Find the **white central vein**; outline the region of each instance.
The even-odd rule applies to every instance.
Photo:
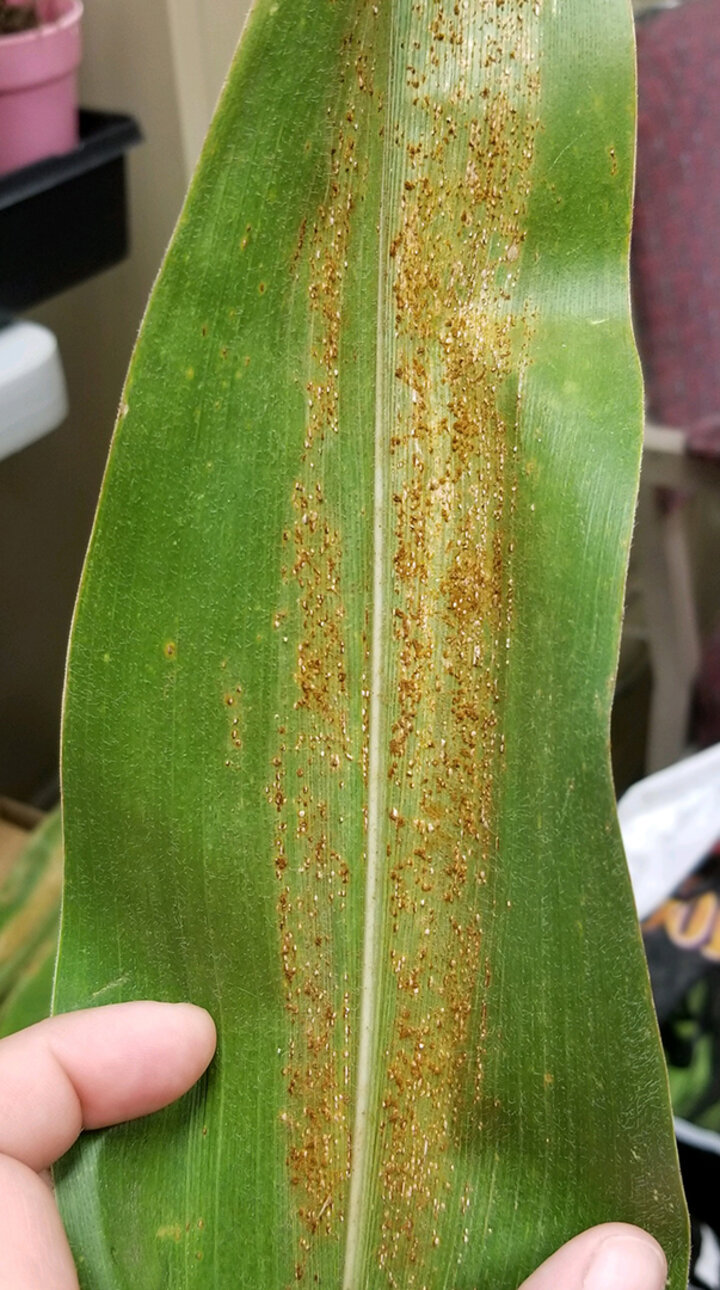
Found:
[[[387,447],[383,431],[385,394],[383,376],[385,324],[385,237],[383,214],[385,207],[385,168],[383,164],[381,184],[378,256],[375,369],[375,412],[374,437],[372,619],[371,631],[366,872],[357,1074],[351,1153],[351,1166],[344,1270],[342,1290],[359,1290],[368,1220],[367,1184],[372,1152],[371,1111],[374,1085],[381,969],[382,889],[382,854],[384,791],[382,720],[386,697],[385,653],[386,629],[385,580],[387,536]]]

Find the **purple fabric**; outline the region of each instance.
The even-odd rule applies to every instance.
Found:
[[[645,373],[649,415],[662,423],[687,429],[691,450],[720,456],[720,0],[690,0],[679,8],[664,11],[638,23],[639,115],[637,181],[632,261],[633,294],[638,340]]]

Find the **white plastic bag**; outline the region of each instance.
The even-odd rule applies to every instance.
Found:
[[[638,916],[641,921],[650,915],[701,862],[720,837],[720,743],[702,752],[696,754],[633,785],[618,803],[618,813],[633,886]]]

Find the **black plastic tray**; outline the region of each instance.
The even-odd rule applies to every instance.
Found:
[[[27,308],[78,283],[125,258],[128,248],[128,231],[124,158],[127,150],[143,139],[135,119],[122,115],[84,110],[80,112],[80,145],[70,153],[39,162],[0,178],[0,309],[10,312]]]

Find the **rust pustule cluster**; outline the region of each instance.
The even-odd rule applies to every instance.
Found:
[[[399,25],[389,5],[366,6],[344,48],[343,104],[329,149],[327,191],[313,216],[303,215],[290,269],[306,292],[313,355],[306,385],[306,420],[284,538],[284,592],[274,622],[283,662],[293,677],[292,700],[278,716],[278,745],[267,795],[274,809],[280,952],[291,1040],[286,1069],[288,1166],[298,1221],[297,1279],[315,1278],[317,1241],[344,1243],[349,1173],[361,964],[350,955],[343,919],[361,918],[366,854],[343,848],[339,824],[348,812],[366,812],[369,788],[382,800],[380,982],[371,1175],[380,1207],[369,1219],[365,1244],[390,1287],[425,1290],[434,1253],[449,1242],[462,1252],[471,1237],[475,1196],[453,1161],[464,1136],[482,1131],[484,1054],[492,1023],[488,1003],[493,974],[484,939],[497,845],[496,812],[506,745],[498,715],[504,692],[513,615],[512,521],[522,385],[531,321],[519,292],[539,90],[536,3],[426,1],[410,6]],[[368,786],[369,630],[362,624],[366,663],[362,675],[349,670],[349,632],[359,628],[347,615],[343,519],[328,501],[325,472],[330,446],[342,440],[345,289],[355,227],[371,215],[361,208],[364,180],[358,143],[370,128],[382,142],[386,180],[377,221],[381,386],[374,434],[386,464],[388,535],[381,557],[384,584],[384,701],[381,718],[383,785]],[[368,39],[374,22],[392,44],[388,82],[380,85]],[[379,500],[367,497],[367,524]],[[353,728],[352,712],[362,711],[361,729]]]
[[[393,704],[388,749],[390,819],[404,823],[388,833],[390,968],[396,982],[389,1027],[378,1164],[382,1187],[377,1258],[392,1286],[425,1287],[431,1251],[448,1242],[461,1250],[468,1239],[472,1198],[466,1180],[457,1174],[450,1147],[481,1128],[483,1059],[489,1023],[487,996],[493,970],[484,948],[484,925],[490,914],[486,887],[497,849],[496,811],[505,748],[498,715],[504,688],[513,610],[512,560],[507,537],[512,517],[522,369],[527,360],[528,318],[518,306],[516,284],[523,244],[536,121],[527,107],[540,86],[532,49],[532,5],[487,3],[478,43],[477,6],[417,3],[397,57],[405,66],[404,106],[393,123],[392,145],[400,162],[390,249],[395,347],[391,453],[394,524],[392,559]],[[475,1087],[475,1110],[460,1093]]]

